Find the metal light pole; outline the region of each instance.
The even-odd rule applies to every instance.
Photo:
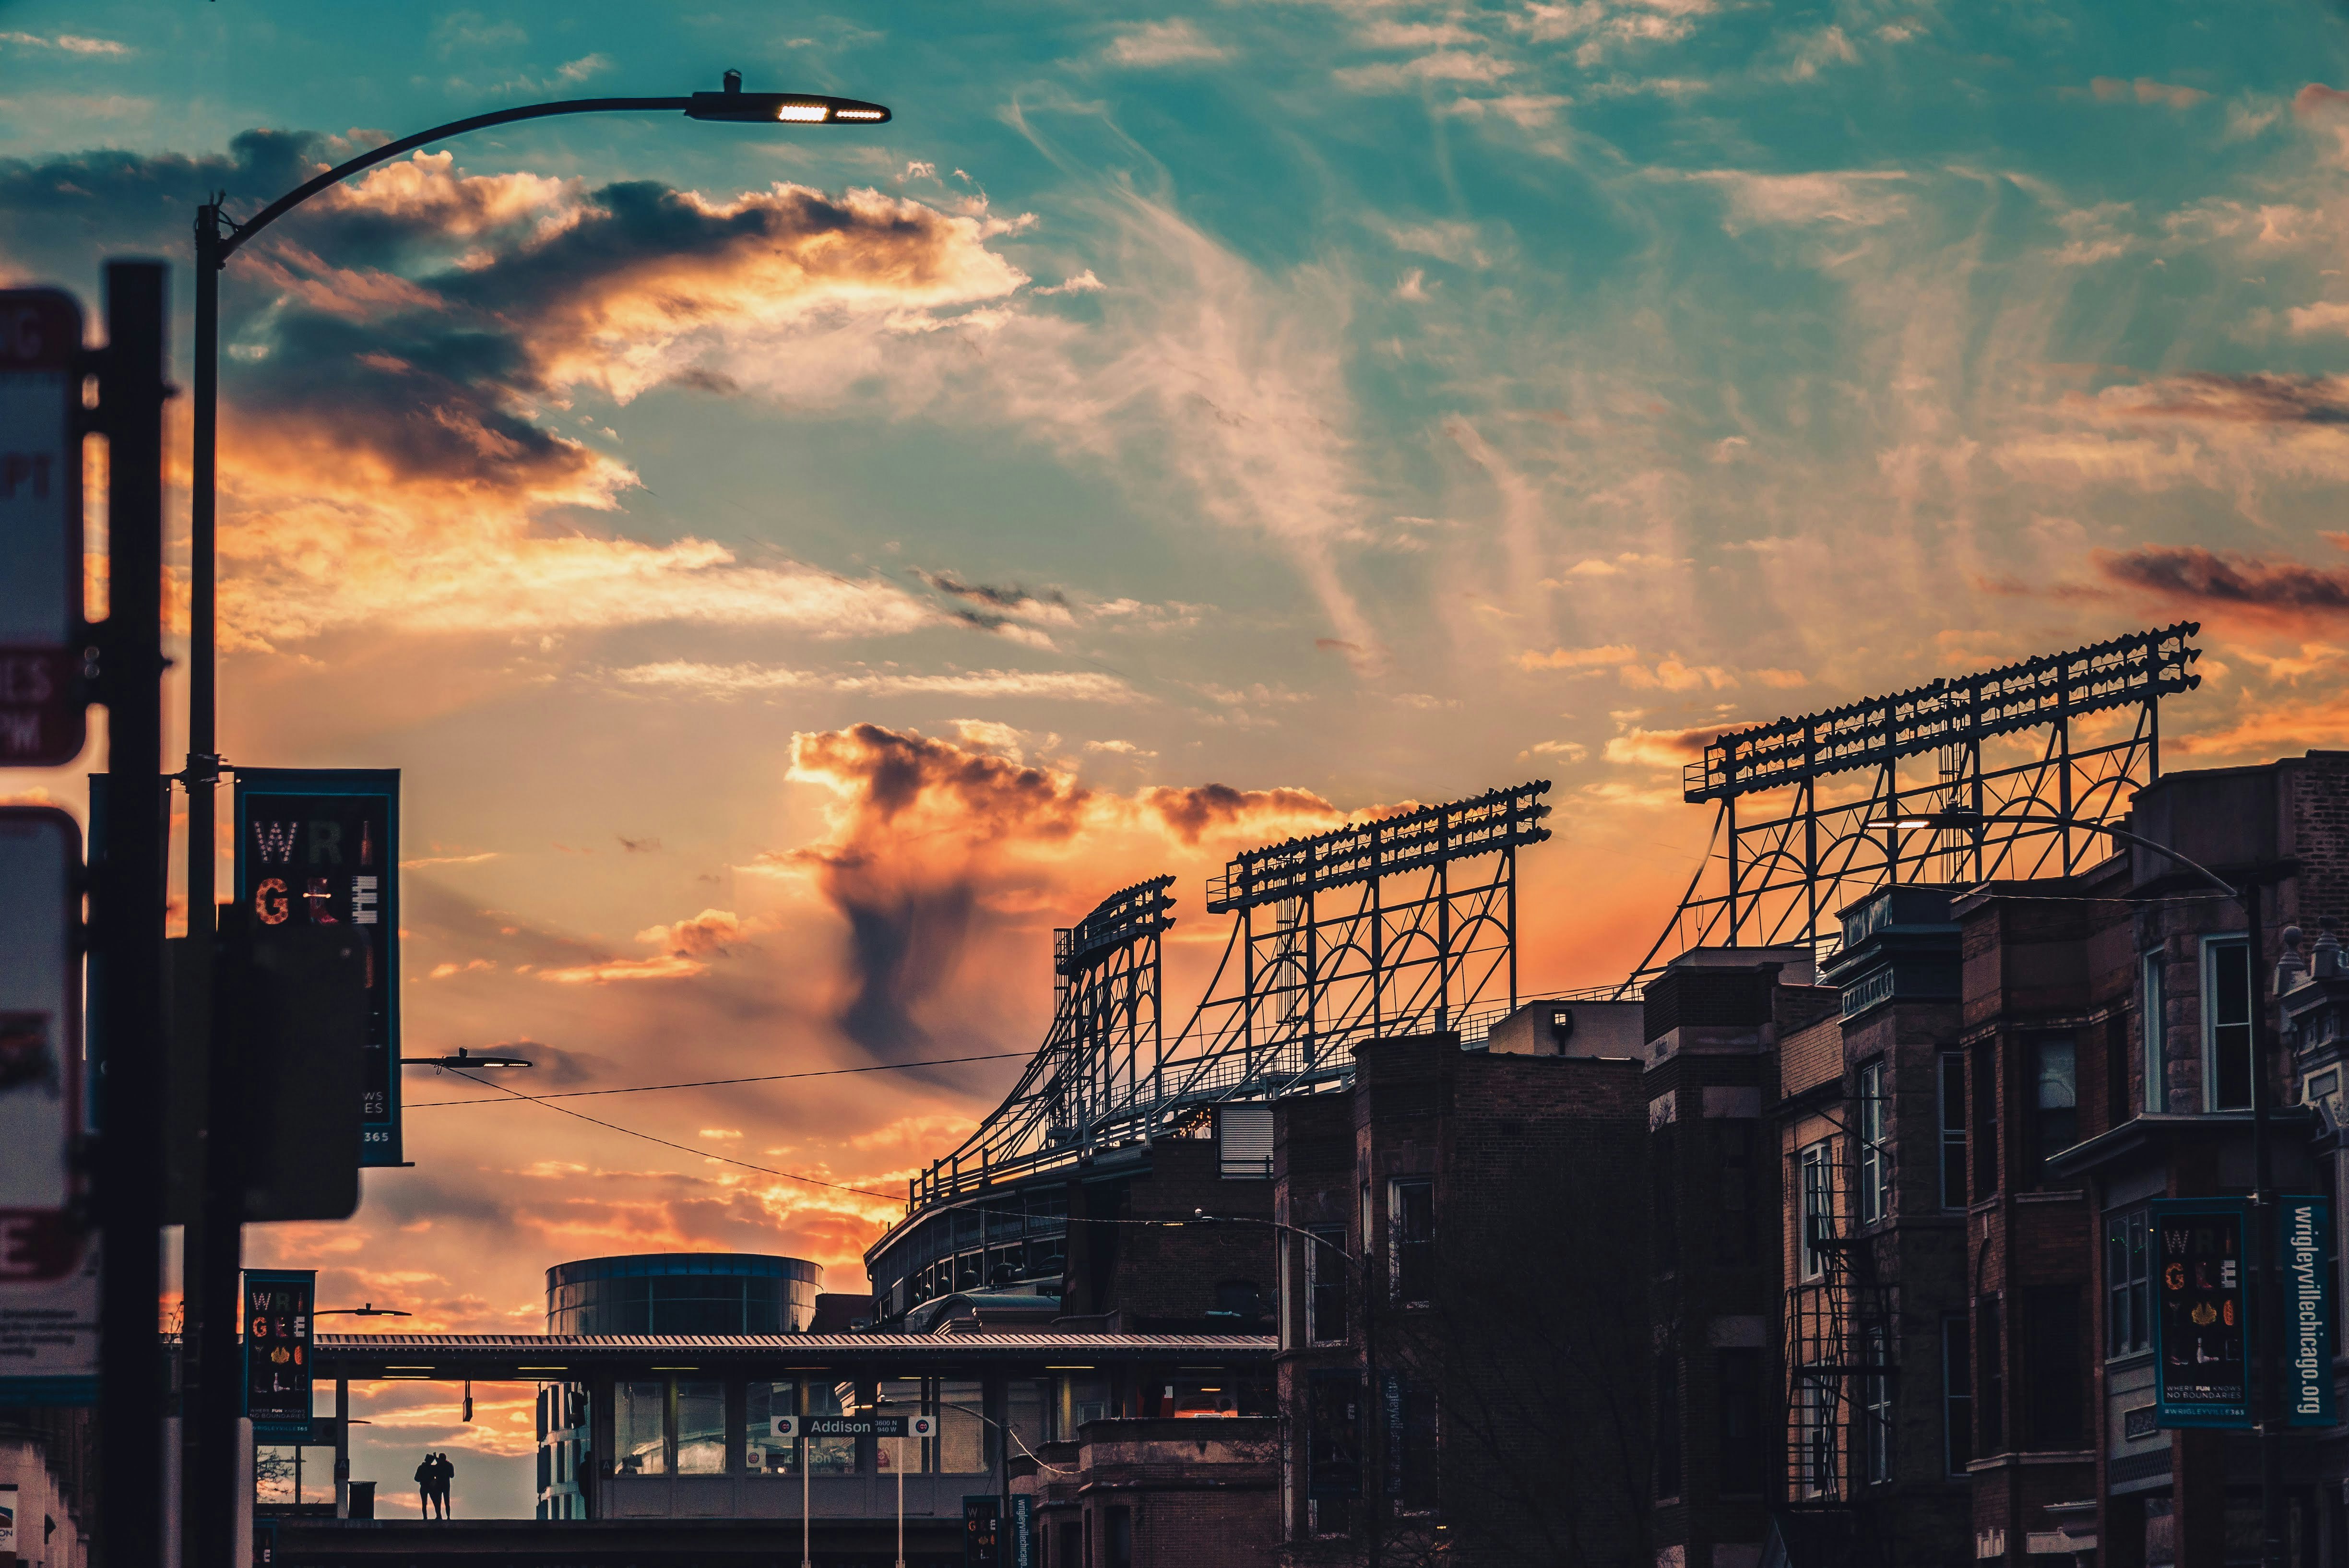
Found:
[[[462,119],[383,145],[317,175],[240,223],[229,218],[217,199],[199,207],[195,229],[195,392],[191,425],[191,613],[187,760],[181,778],[189,803],[187,877],[189,971],[201,992],[185,1010],[192,1082],[204,1082],[211,1060],[209,987],[215,933],[215,792],[222,765],[216,733],[216,511],[220,272],[237,251],[288,211],[357,175],[409,151],[471,131],[533,119],[588,113],[678,111],[693,119],[732,123],[880,124],[893,118],[882,104],[819,95],[742,92],[740,72],[728,70],[722,90],[674,97],[585,99],[523,106]],[[241,1268],[242,1181],[236,1179],[234,1139],[206,1139],[201,1198],[184,1234],[184,1366],[193,1380],[200,1418],[183,1422],[183,1475],[190,1491],[183,1560],[193,1568],[233,1568],[233,1512],[236,1490],[236,1387],[224,1370],[235,1361],[235,1314],[204,1310],[206,1302],[225,1302]],[[115,575],[119,603],[139,575]]]

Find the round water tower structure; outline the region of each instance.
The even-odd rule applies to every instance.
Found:
[[[804,1332],[813,1317],[823,1269],[811,1261],[774,1255],[702,1252],[673,1252],[607,1256],[557,1264],[547,1270],[547,1333],[561,1334],[728,1334]]]

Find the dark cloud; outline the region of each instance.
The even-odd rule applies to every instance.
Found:
[[[1070,602],[1063,592],[1057,589],[1033,591],[1016,584],[1008,587],[962,581],[952,574],[916,571],[915,575],[932,587],[950,597],[1015,612],[1042,605],[1066,609]]]
[[[2109,389],[2098,400],[2104,407],[2125,417],[2197,420],[2236,423],[2335,425],[2349,423],[2349,389],[2335,379],[2263,373],[2239,375],[2200,372],[2163,379],[2139,386]]]
[[[2099,551],[2092,557],[2096,570],[2110,582],[2190,605],[2236,609],[2286,618],[2335,616],[2349,612],[2349,572],[2191,546],[2147,545],[2127,551]]]
[[[1248,792],[1217,783],[1194,786],[1159,786],[1143,790],[1139,800],[1145,810],[1154,813],[1185,845],[1195,845],[1208,832],[1238,830],[1268,815],[1288,818],[1325,818],[1329,826],[1339,826],[1344,815],[1334,805],[1312,792],[1288,788]]]
[[[825,780],[845,796],[849,816],[828,842],[787,857],[817,867],[820,886],[849,924],[855,992],[838,1021],[846,1035],[884,1061],[913,1054],[931,1038],[916,1014],[953,982],[978,912],[980,888],[995,871],[993,850],[1007,842],[1064,841],[1078,830],[1092,794],[1071,777],[913,733],[864,722],[844,731],[799,735],[794,745],[794,775]]]

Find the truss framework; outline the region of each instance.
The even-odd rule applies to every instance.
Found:
[[[2125,815],[2135,791],[2158,776],[2158,701],[2197,687],[2195,623],[2179,624],[1719,737],[1686,771],[1684,798],[1719,803],[1713,837],[1673,919],[1627,984],[1656,973],[1669,955],[1699,946],[1832,946],[1838,910],[1886,883],[2023,878],[2068,874],[2098,857],[2101,836],[2080,826]],[[1969,829],[1904,829],[1889,825],[1905,815],[1959,809],[1980,813],[1982,825]]]
[[[1174,923],[1167,876],[1115,893],[1073,928],[1055,933],[1056,1002],[1050,1032],[1013,1090],[964,1145],[909,1184],[910,1215],[994,1181],[1079,1158],[1096,1148],[1181,1131],[1217,1104],[1314,1091],[1348,1076],[1352,1045],[1376,1034],[1455,1028],[1471,1011],[1517,1002],[1516,852],[1549,837],[1545,780],[1244,853],[1208,884],[1208,910],[1236,917],[1206,992],[1172,1039],[1162,1033],[1161,934]]]

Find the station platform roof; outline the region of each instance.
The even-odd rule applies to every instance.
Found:
[[[843,1367],[879,1362],[894,1367],[1004,1363],[1060,1365],[1198,1359],[1226,1364],[1269,1360],[1278,1348],[1272,1335],[1198,1334],[978,1333],[927,1334],[889,1334],[699,1335],[357,1334],[318,1334],[312,1346],[316,1376],[352,1379],[460,1379],[526,1381],[574,1378],[596,1371]]]

